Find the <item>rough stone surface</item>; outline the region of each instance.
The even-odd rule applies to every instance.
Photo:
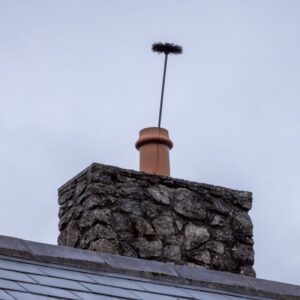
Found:
[[[163,251],[164,257],[168,259],[173,261],[178,262],[181,260],[181,250],[179,246],[177,245],[168,245],[164,247]]]
[[[155,200],[160,203],[168,205],[170,202],[170,194],[169,189],[162,185],[158,185],[160,186],[154,187],[156,186],[148,188],[149,193],[150,193]]]
[[[253,226],[248,213],[252,205],[252,193],[240,191],[166,177],[158,176],[93,163],[91,166],[60,188],[58,202],[60,206],[59,215],[60,220],[59,224],[60,234],[58,238],[59,245],[142,258],[165,262],[171,262],[181,265],[197,266],[251,276],[256,276],[253,267],[254,262],[253,237]]]
[[[195,248],[205,243],[209,240],[210,236],[208,229],[202,226],[200,227],[195,225],[191,223],[190,223],[186,225],[185,230],[185,240],[184,245],[186,250],[190,250]]]
[[[92,250],[100,252],[105,252],[113,254],[118,254],[118,251],[117,242],[104,239],[99,239],[99,240],[92,242],[89,247],[89,250]]]
[[[194,196],[196,196],[193,192],[186,188],[177,188],[179,189],[175,189],[174,202],[174,209],[177,213],[182,215],[186,217],[193,218],[201,220],[205,219],[206,215],[206,211],[203,206],[201,201]]]
[[[136,242],[133,242],[133,243],[138,250],[139,253],[141,258],[146,258],[157,257],[161,256],[163,244],[162,244],[161,240],[157,239],[159,240],[148,241],[146,238],[138,238]]]
[[[237,243],[232,250],[233,250],[233,257],[239,261],[240,261],[243,263],[253,264],[254,262],[254,252],[252,247],[248,245],[245,245],[241,243]]]
[[[168,236],[173,236],[175,232],[174,233],[173,222],[173,218],[171,217],[166,216],[162,216],[157,218],[152,221],[154,227],[157,234],[163,236],[170,237]]]
[[[136,231],[137,231],[139,236],[148,236],[155,235],[155,233],[151,224],[151,223],[141,217],[133,217],[133,221],[135,226]]]
[[[225,249],[225,245],[223,243],[216,241],[209,241],[207,244],[207,249],[211,250],[211,251],[222,255],[223,254],[224,254]]]
[[[208,250],[204,250],[204,251],[195,252],[195,255],[193,257],[195,260],[201,262],[199,263],[203,263],[207,265],[210,264],[210,252]]]

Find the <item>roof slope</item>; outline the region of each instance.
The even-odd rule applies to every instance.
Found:
[[[300,286],[291,285],[258,279],[250,277],[203,269],[179,266],[151,261],[114,255],[26,241],[10,237],[0,236],[0,299],[6,300],[19,299],[77,299],[87,300],[100,299],[144,299],[172,300],[179,299],[218,300],[225,299],[229,300],[252,299],[300,299]]]

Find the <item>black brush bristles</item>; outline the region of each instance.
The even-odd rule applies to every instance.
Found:
[[[165,55],[172,54],[181,54],[182,52],[182,48],[181,46],[170,43],[164,43],[158,42],[160,43],[154,43],[152,46],[152,51],[161,54],[159,53],[164,53]]]

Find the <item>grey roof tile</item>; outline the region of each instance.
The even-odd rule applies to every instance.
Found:
[[[14,298],[10,298],[8,299],[25,300],[47,300],[60,299],[64,299],[62,298],[56,298],[40,295],[29,293],[20,292],[12,291],[7,292]]]
[[[13,281],[9,280],[0,279],[0,289],[14,290],[19,291],[24,291],[25,289],[19,285],[19,284]]]
[[[95,294],[80,292],[73,292],[81,298],[79,299],[86,300],[112,300],[123,299],[127,299],[125,298],[120,298],[112,297],[104,295]]]
[[[109,286],[103,286],[98,284],[94,284],[84,283],[82,284],[89,289],[89,290],[99,294],[110,296],[118,297],[122,298],[131,299],[141,299],[137,296],[132,292],[131,291],[120,288],[113,287]]]
[[[3,259],[0,258],[0,269],[4,269],[22,272],[25,273],[39,274],[43,274],[43,273],[36,265],[32,264],[19,262],[11,260],[7,260]]]
[[[78,271],[67,270],[55,267],[46,267],[42,266],[38,268],[43,272],[43,273],[47,275],[64,279],[68,279],[85,282],[95,283],[95,281],[91,278],[87,276],[82,272]]]
[[[153,278],[145,276],[139,275],[130,275],[122,273],[114,272],[102,272],[104,271],[97,272],[93,272],[92,269],[88,275],[88,276],[93,275],[105,276],[110,277],[118,278],[126,280],[138,281],[145,282],[155,283],[157,282],[157,278]]]
[[[193,299],[202,300],[239,300],[235,297],[231,298],[230,296],[225,294],[221,294],[215,291],[216,292],[209,292],[197,290],[190,289],[186,290],[188,289],[185,290],[195,298]]]
[[[145,300],[170,300],[185,299],[183,298],[169,296],[158,294],[157,294],[146,292],[135,291],[134,293],[140,298],[138,299]]]
[[[184,289],[181,289],[174,286],[161,284],[156,284],[144,282],[138,282],[139,285],[149,292],[155,292],[166,295],[177,297],[182,297],[190,299],[193,299],[193,296],[185,291]]]
[[[245,284],[245,280],[244,277],[246,276],[241,276],[234,274],[226,272],[217,272],[212,270],[201,268],[192,268],[187,266],[177,265],[176,268],[177,272],[184,278],[196,281],[206,281],[212,283],[218,283],[220,282],[225,283],[231,285],[241,285]]]
[[[42,285],[48,286],[61,288],[73,290],[83,291],[87,291],[89,290],[82,285],[77,282],[77,280],[73,279],[74,280],[69,280],[58,278],[45,276],[35,275],[31,275],[32,278],[37,282]]]
[[[25,240],[0,235],[0,243],[1,255],[11,256],[27,258],[29,259],[32,257],[28,248]]]
[[[106,252],[101,254],[105,261],[112,269],[119,270],[123,273],[130,275],[130,274],[138,272],[143,273],[149,273],[154,272],[161,275],[166,276],[178,277],[178,274],[172,264],[159,262],[158,261],[144,260],[136,258],[116,255],[107,254]]]
[[[25,282],[34,283],[34,280],[32,279],[27,275],[23,273],[12,271],[0,269],[0,278],[3,279],[9,279],[9,280]]]
[[[3,300],[13,300],[15,299],[6,292],[2,290],[0,290],[0,299]]]
[[[131,280],[126,278],[122,278],[110,276],[103,276],[92,274],[87,275],[93,279],[94,279],[94,281],[103,285],[107,285],[115,287],[124,288],[124,289],[141,290],[141,291],[145,290],[141,285],[140,287],[139,281],[135,280]]]
[[[76,300],[80,299],[79,297],[74,294],[70,291],[65,289],[59,288],[55,288],[41,285],[24,283],[20,283],[26,290],[32,293],[41,295],[46,296],[59,297],[65,299],[69,299]]]
[[[67,261],[70,262],[81,261],[83,266],[84,265],[87,267],[95,265],[95,262],[97,262],[98,267],[103,266],[105,269],[105,262],[103,258],[101,253],[93,251],[88,251],[80,249],[76,251],[72,248],[63,246],[59,246],[54,245],[35,242],[26,243],[26,244],[32,256],[50,263],[63,263]]]
[[[263,290],[272,291],[277,294],[282,296],[282,298],[287,294],[290,296],[296,297],[297,300],[299,300],[300,298],[300,286],[278,282],[267,280],[254,278],[246,277],[248,286],[250,288],[258,290]]]

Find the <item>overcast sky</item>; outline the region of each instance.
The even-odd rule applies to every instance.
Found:
[[[103,163],[130,169],[138,169],[138,153],[134,147],[140,128],[157,125],[163,61],[163,57],[151,52],[151,44],[156,41],[168,41],[183,45],[184,55],[170,57],[167,78],[162,126],[168,129],[175,145],[171,154],[171,175],[175,177],[253,192],[254,201],[251,216],[253,221],[256,258],[255,267],[258,277],[300,284],[300,203],[299,190],[300,168],[299,156],[300,150],[300,83],[300,1],[283,0],[165,1],[120,0],[116,1],[0,0],[0,204],[0,234],[49,243],[56,243],[58,218],[57,188],[93,162]]]

